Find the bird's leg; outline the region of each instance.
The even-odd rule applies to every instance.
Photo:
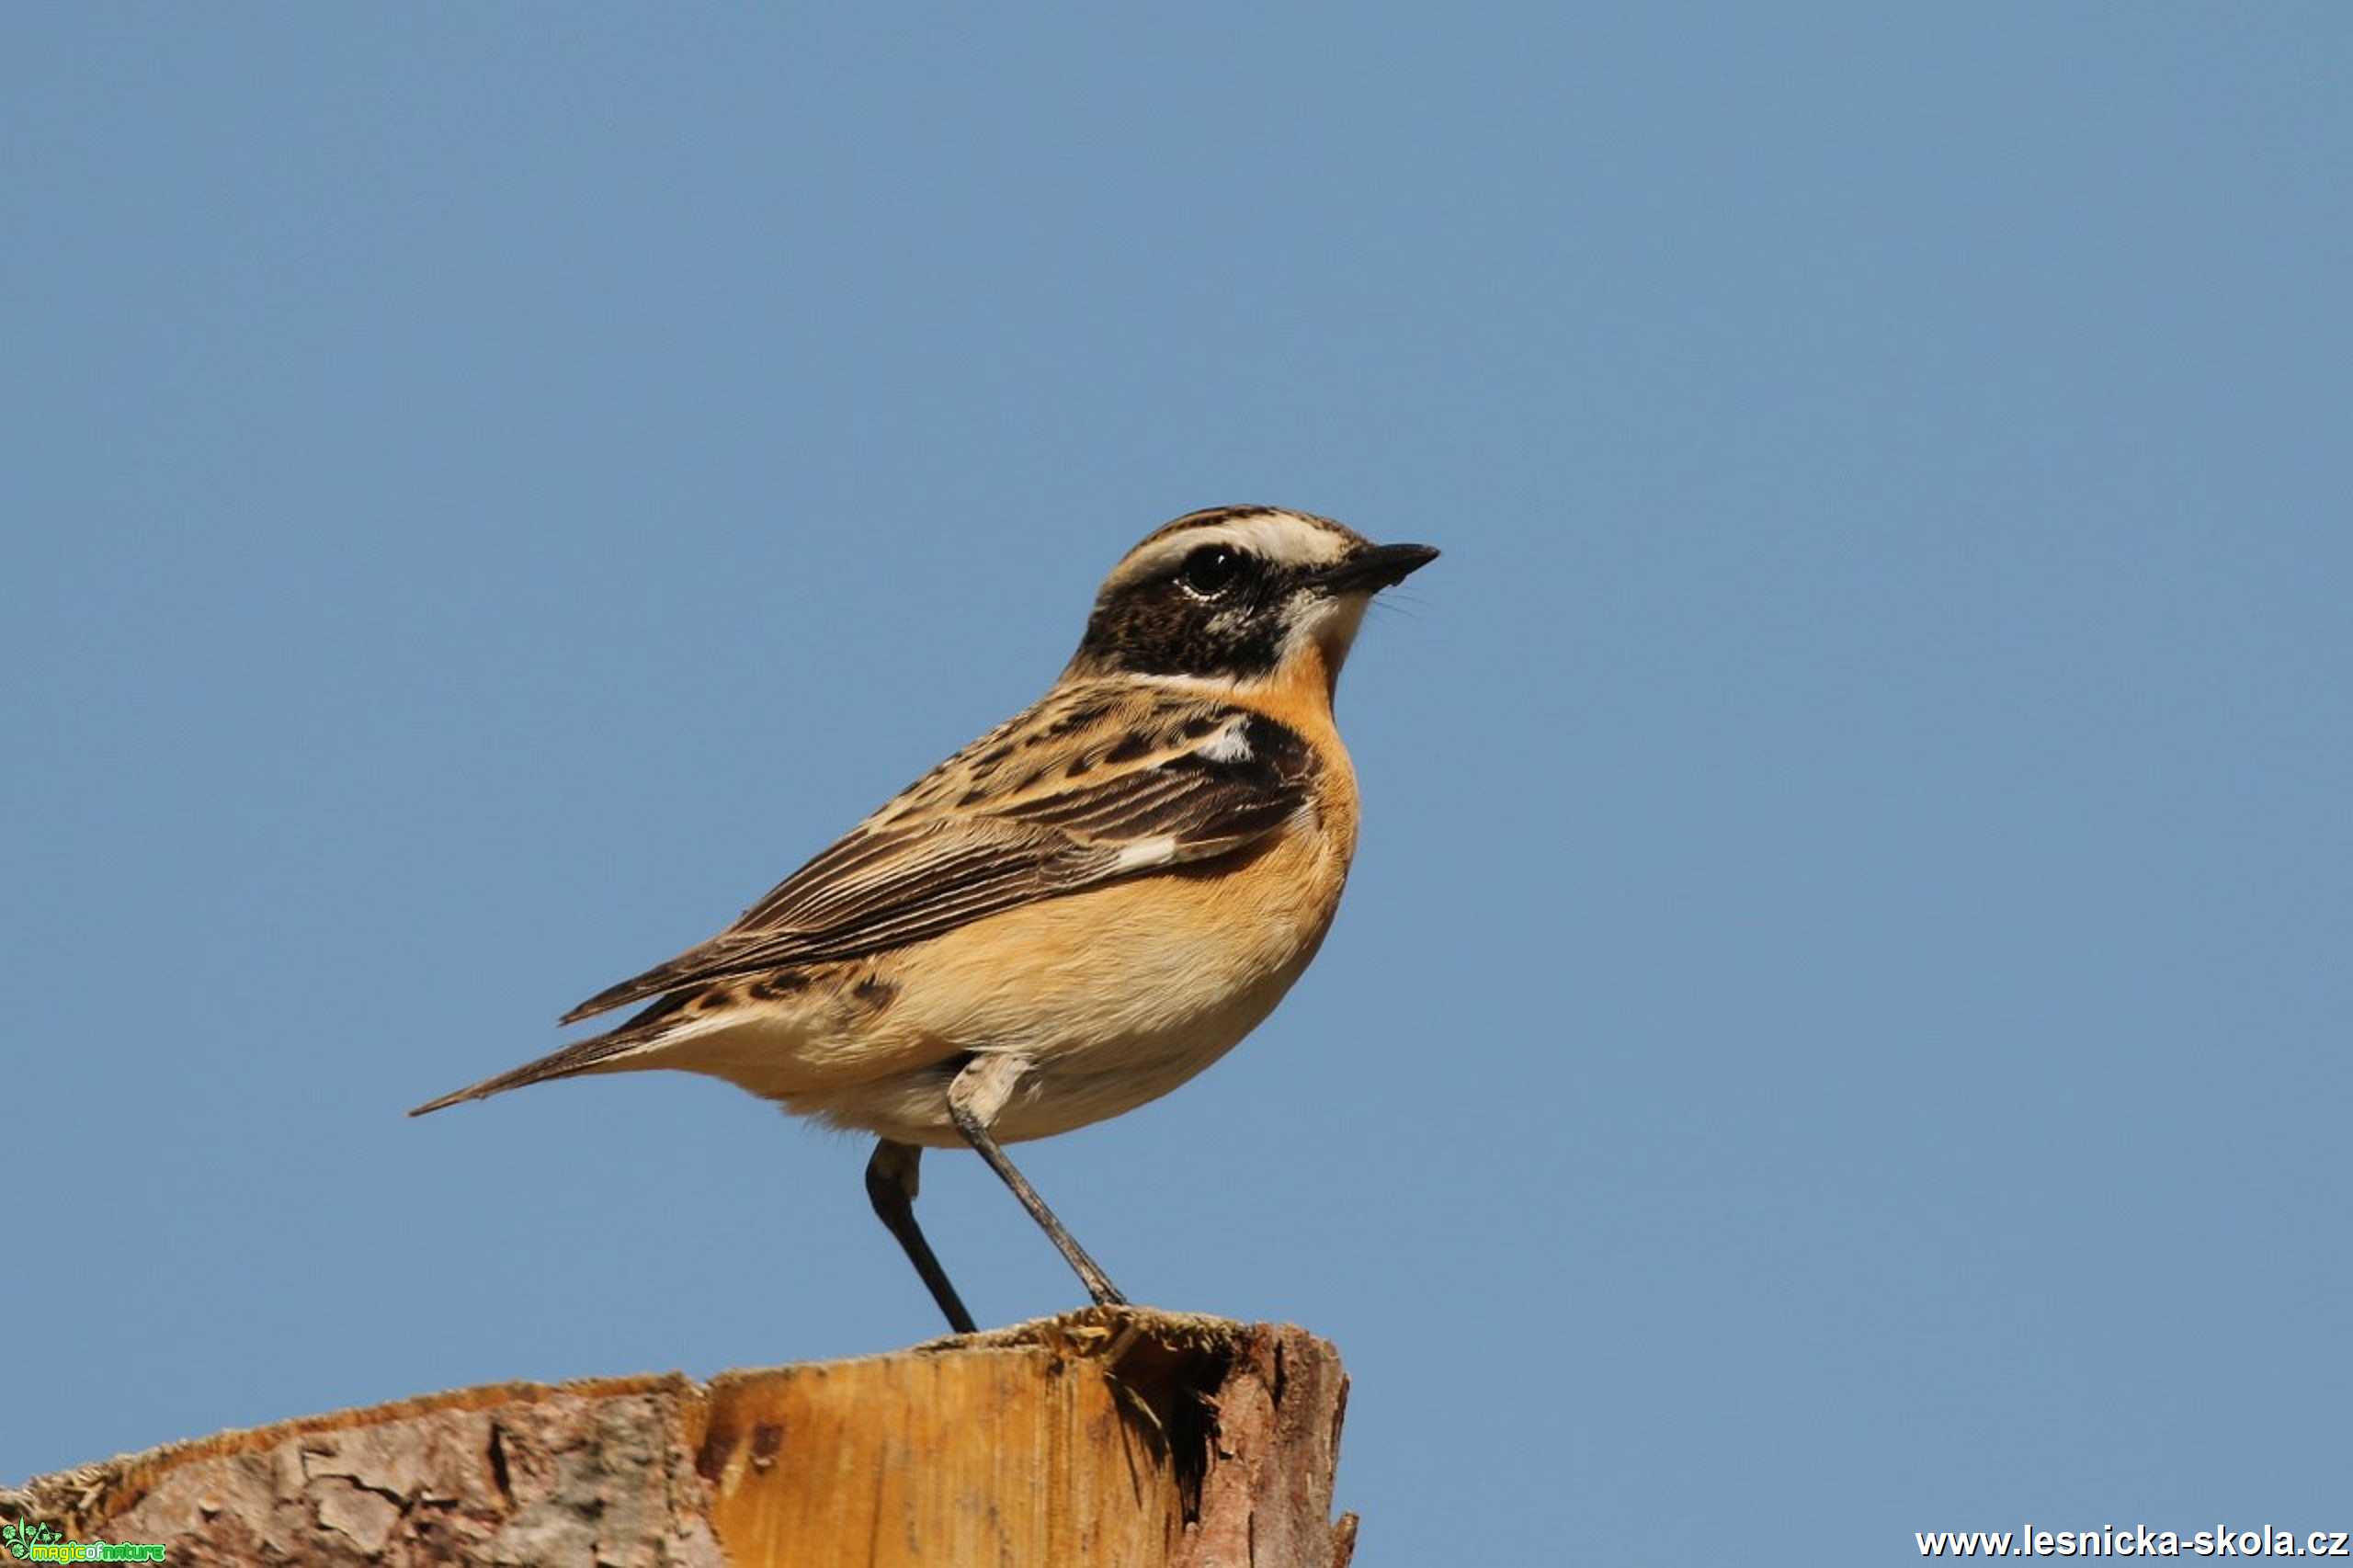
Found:
[[[870,1160],[866,1173],[867,1191],[876,1213],[902,1247],[956,1334],[975,1333],[975,1324],[917,1224],[913,1205],[919,1189],[920,1147],[882,1138]]]
[[[1011,1162],[989,1130],[1029,1063],[1020,1057],[999,1053],[981,1053],[969,1062],[950,1084],[948,1093],[949,1113],[958,1131],[1010,1189],[1070,1264],[1098,1305],[1125,1305],[1126,1300]]]

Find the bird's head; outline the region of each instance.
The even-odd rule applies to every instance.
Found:
[[[1336,678],[1371,597],[1436,558],[1438,550],[1420,544],[1376,545],[1341,524],[1312,515],[1260,506],[1230,506],[1192,513],[1155,529],[1127,554],[1099,589],[1084,639],[1066,673],[1069,676],[1124,675],[1189,678],[1248,687],[1295,678],[1313,666],[1327,685]]]

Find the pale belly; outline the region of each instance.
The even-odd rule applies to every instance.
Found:
[[[1313,941],[1288,965],[1222,998],[1218,1006],[1157,1025],[1140,1018],[1117,1030],[1105,1028],[1100,1008],[1084,1008],[1046,1030],[1040,1048],[1019,1052],[1029,1064],[993,1126],[999,1142],[1013,1142],[1051,1136],[1119,1115],[1174,1090],[1220,1059],[1271,1012],[1313,957]],[[904,1142],[949,1148],[963,1143],[947,1117],[946,1086],[966,1058],[961,1051],[939,1062],[852,1085],[779,1096],[788,1110]],[[1007,1050],[977,1043],[965,1051]]]
[[[1340,852],[1312,835],[1297,835],[1235,869],[1154,877],[1024,907],[846,971],[795,1006],[689,1042],[635,1065],[679,1067],[723,1077],[801,1114],[918,1145],[961,1146],[947,1112],[946,1086],[972,1052],[1011,1052],[1029,1064],[993,1126],[1005,1142],[1041,1138],[1118,1115],[1173,1090],[1222,1057],[1269,1014],[1312,960],[1328,927],[1347,870]]]

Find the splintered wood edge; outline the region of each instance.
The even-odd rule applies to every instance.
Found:
[[[1213,1353],[1230,1353],[1240,1348],[1258,1327],[1285,1328],[1292,1325],[1255,1325],[1220,1317],[1133,1307],[1093,1307],[964,1335],[950,1335],[920,1343],[911,1349],[917,1354],[950,1353],[961,1349],[1042,1347],[1065,1352],[1089,1353],[1122,1326],[1151,1332],[1167,1348]]]
[[[265,1451],[288,1440],[316,1434],[362,1429],[442,1412],[473,1412],[570,1396],[592,1400],[664,1393],[699,1403],[700,1387],[678,1372],[579,1379],[555,1384],[518,1381],[480,1385],[295,1417],[253,1428],[232,1428],[31,1478],[16,1487],[0,1486],[0,1511],[76,1521],[105,1517],[133,1505],[166,1473],[191,1462]]]
[[[479,1385],[297,1417],[256,1427],[228,1429],[31,1478],[18,1486],[0,1486],[0,1512],[76,1523],[104,1518],[136,1504],[163,1476],[188,1463],[266,1450],[290,1439],[321,1433],[362,1429],[443,1411],[472,1412],[565,1397],[597,1400],[654,1393],[675,1397],[691,1450],[702,1448],[715,1396],[733,1387],[815,1368],[906,1357],[1040,1349],[1066,1360],[1114,1357],[1143,1337],[1179,1356],[1232,1357],[1260,1333],[1303,1333],[1289,1325],[1250,1324],[1218,1317],[1130,1307],[1094,1307],[965,1335],[949,1335],[870,1356],[723,1371],[702,1382],[676,1372],[592,1378],[549,1383],[518,1381]]]

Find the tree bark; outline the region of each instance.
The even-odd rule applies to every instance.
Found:
[[[1347,1377],[1332,1346],[1297,1328],[1126,1309],[1091,1310],[873,1358],[727,1373],[701,1385],[676,1374],[469,1389],[200,1438],[0,1489],[0,1517],[47,1522],[65,1540],[164,1543],[169,1563],[610,1565],[614,1567],[795,1564],[1112,1564],[1121,1568],[1346,1568],[1356,1518],[1330,1517]]]

